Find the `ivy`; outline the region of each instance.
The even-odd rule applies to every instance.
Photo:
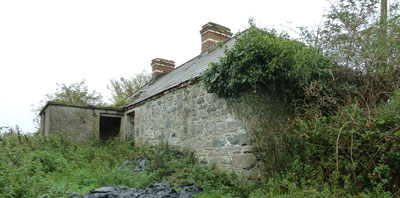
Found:
[[[290,101],[304,97],[304,95],[302,87],[313,81],[318,81],[327,82],[322,86],[327,87],[328,81],[331,80],[329,69],[330,70],[332,65],[329,60],[322,55],[314,48],[305,45],[304,43],[291,39],[286,35],[281,34],[279,35],[274,31],[270,31],[252,26],[249,29],[237,36],[235,44],[230,50],[225,49],[225,56],[220,58],[219,62],[211,63],[204,75],[205,86],[209,92],[213,92],[222,97],[235,97],[244,92],[254,91],[252,92],[262,91],[279,96],[285,101]]]

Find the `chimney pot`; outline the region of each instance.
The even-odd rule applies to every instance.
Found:
[[[152,70],[152,79],[156,79],[169,72],[173,70],[175,66],[175,65],[174,61],[169,60],[160,58],[156,58],[151,61]]]
[[[224,42],[230,39],[232,35],[231,30],[228,28],[218,24],[211,22],[208,23],[202,26],[202,30],[200,31],[202,44],[201,53],[202,53],[212,48],[218,44],[220,42]]]

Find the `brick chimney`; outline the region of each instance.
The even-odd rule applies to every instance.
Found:
[[[152,79],[156,79],[161,76],[173,70],[175,66],[175,65],[174,61],[158,58],[154,58],[151,63],[152,69]]]
[[[202,30],[200,31],[202,44],[201,50],[201,54],[202,53],[210,49],[215,46],[220,42],[224,42],[231,38],[232,34],[230,29],[221,25],[211,22],[208,23],[202,26]]]

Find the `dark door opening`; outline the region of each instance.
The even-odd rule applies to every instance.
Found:
[[[115,137],[119,135],[121,122],[121,118],[117,117],[111,117],[101,116],[100,119],[100,139],[102,140],[106,140]]]

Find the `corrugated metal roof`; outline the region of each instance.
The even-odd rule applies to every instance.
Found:
[[[211,62],[216,62],[220,59],[217,58],[224,56],[224,51],[225,47],[218,47],[213,50],[208,52],[205,52],[176,68],[172,71],[164,75],[155,81],[147,85],[141,89],[131,97],[136,97],[133,101],[125,106],[126,107],[136,104],[164,91],[179,85],[189,80],[199,76],[206,70]],[[229,49],[232,47],[236,39],[232,38],[223,44]]]

